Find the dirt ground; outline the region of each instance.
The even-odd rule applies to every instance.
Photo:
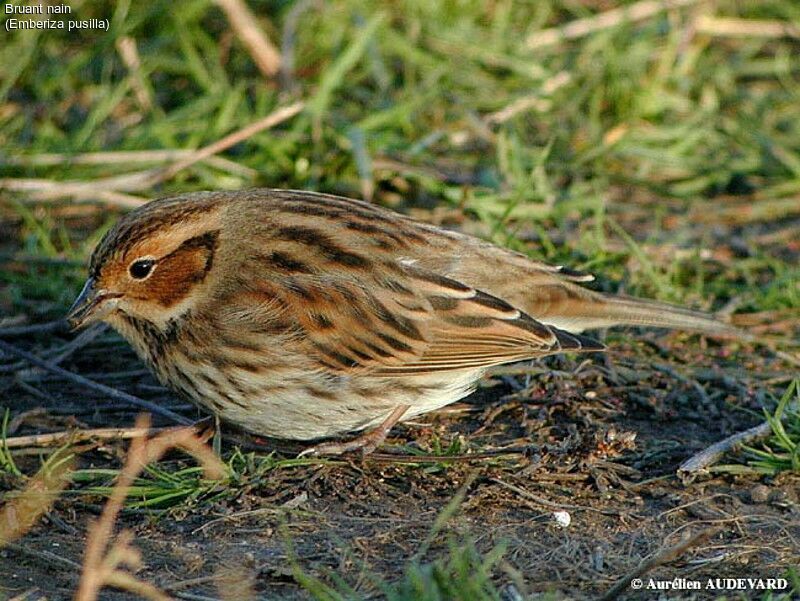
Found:
[[[413,464],[388,458],[385,452],[367,460],[340,461],[275,470],[255,487],[244,483],[235,497],[216,503],[181,504],[166,512],[128,511],[123,525],[134,530],[146,565],[140,576],[186,598],[216,598],[219,593],[213,578],[228,569],[254,577],[255,588],[264,598],[307,599],[294,579],[289,558],[293,556],[307,573],[323,577],[336,572],[361,593],[377,593],[369,574],[396,580],[400,567],[422,549],[440,513],[467,482],[463,503],[420,560],[431,560],[447,550],[448,542],[467,535],[482,552],[503,544],[506,549],[497,582],[523,592],[558,591],[571,598],[595,598],[646,557],[703,530],[718,529],[708,540],[646,574],[657,579],[747,577],[778,577],[800,560],[800,476],[787,474],[774,478],[723,475],[684,484],[674,475],[680,462],[707,445],[756,423],[765,391],[780,389],[787,368],[765,351],[687,336],[650,333],[609,337],[613,351],[604,356],[550,358],[532,365],[533,377],[498,375],[468,401],[414,424],[397,427],[391,442],[429,450],[460,442],[457,460]],[[29,598],[68,599],[77,584],[87,522],[99,513],[102,498],[67,494],[19,546],[2,551],[0,570],[1,594],[11,597],[35,588]],[[134,412],[45,375],[39,384],[47,397],[37,397],[15,385],[13,375],[5,371],[1,386],[15,416],[36,408],[12,435],[64,429],[132,424]],[[104,334],[64,366],[148,399],[177,404],[168,392],[159,388],[119,338]],[[83,454],[82,467],[118,466],[124,444],[113,442]],[[505,448],[522,449],[526,452],[465,461],[459,456]],[[67,339],[50,335],[23,343],[36,351]],[[571,525],[562,528],[553,517],[556,510],[569,512]],[[23,469],[35,471],[38,457],[20,458]],[[655,598],[655,592],[631,594],[631,598]],[[124,598],[109,592],[103,598]]]

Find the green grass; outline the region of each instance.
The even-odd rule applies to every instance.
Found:
[[[187,466],[182,462],[161,462],[147,466],[131,487],[127,505],[132,508],[163,510],[180,506],[184,508],[232,499],[237,496],[244,495],[268,482],[272,471],[325,463],[324,459],[284,459],[273,453],[262,455],[241,452],[238,448],[232,451],[225,461],[228,474],[227,479],[223,481],[204,479],[202,466]],[[75,470],[72,474],[72,481],[76,485],[73,491],[77,494],[109,497],[120,470],[112,468],[88,468]]]
[[[764,408],[764,414],[771,431],[770,436],[758,446],[743,445],[738,463],[719,465],[712,468],[715,472],[742,474],[756,474],[773,476],[785,471],[800,473],[800,380],[793,380],[772,412]]]
[[[438,601],[442,600],[499,601],[503,597],[491,578],[503,556],[504,549],[499,546],[486,555],[479,553],[471,541],[451,538],[441,559],[428,563],[413,561],[406,565],[401,576],[397,581],[389,582],[373,574],[366,575],[371,588],[380,592],[386,601]],[[308,574],[295,562],[293,575],[300,585],[317,601],[347,601],[363,599],[364,595],[356,590],[339,575],[333,572],[326,574],[329,584],[322,579]]]

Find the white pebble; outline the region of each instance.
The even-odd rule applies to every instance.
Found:
[[[554,511],[553,516],[557,524],[563,528],[567,528],[571,523],[571,516],[569,512],[565,511]]]

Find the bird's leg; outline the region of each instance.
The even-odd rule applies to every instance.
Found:
[[[349,452],[360,451],[363,457],[370,454],[382,444],[391,430],[409,409],[411,405],[398,405],[382,423],[375,428],[349,441],[320,443],[301,452],[298,456],[340,455]]]

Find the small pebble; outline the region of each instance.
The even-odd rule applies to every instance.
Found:
[[[752,502],[760,504],[765,503],[768,501],[770,493],[770,488],[762,484],[756,484],[750,491],[750,497]]]
[[[554,511],[553,516],[557,524],[563,528],[567,528],[571,523],[571,515],[566,511]]]

